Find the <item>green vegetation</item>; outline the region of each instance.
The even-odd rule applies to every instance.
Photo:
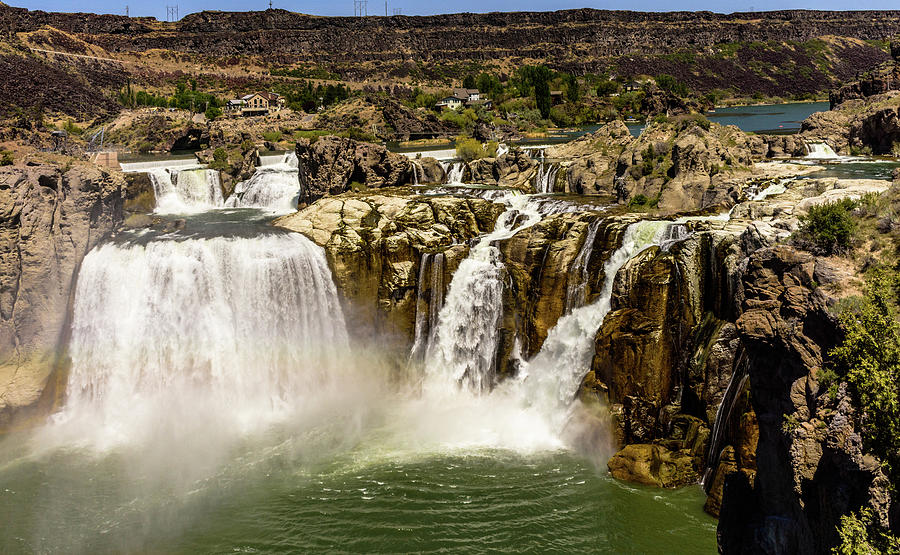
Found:
[[[221,108],[222,102],[214,95],[197,90],[197,81],[192,78],[189,82],[182,80],[177,83],[175,93],[171,98],[142,91],[134,91],[129,80],[118,95],[119,102],[126,107],[135,107],[142,106],[178,108],[202,114],[211,108]]]
[[[208,165],[210,169],[222,170],[226,169],[228,165],[228,154],[226,150],[221,147],[217,147],[213,152],[213,162]]]
[[[214,120],[222,115],[222,110],[217,107],[210,106],[205,112],[205,117],[209,120]]]
[[[655,198],[651,199],[641,193],[632,197],[628,205],[630,209],[644,210],[657,208],[660,198],[658,194]]]
[[[873,511],[867,508],[853,514],[842,516],[838,532],[841,543],[832,550],[833,555],[876,555],[900,552],[900,538],[891,535],[875,526]]]
[[[273,91],[285,97],[286,106],[295,111],[313,112],[322,107],[327,107],[350,98],[351,90],[343,84],[314,85],[311,81],[300,81],[291,83],[279,83],[273,87]]]
[[[68,118],[66,122],[62,128],[70,135],[80,135],[84,132],[80,127],[75,124],[72,118]]]
[[[456,153],[459,158],[467,162],[482,158],[491,157],[495,157],[499,146],[497,142],[492,141],[483,146],[477,139],[461,136],[456,139]]]
[[[860,410],[859,422],[864,445],[867,451],[877,455],[884,463],[893,483],[897,484],[900,479],[900,324],[897,319],[896,293],[900,282],[895,274],[884,270],[875,270],[868,277],[865,296],[857,310],[844,310],[841,317],[846,336],[843,342],[830,353],[834,358],[838,377],[847,382],[851,394]]]
[[[14,164],[13,152],[5,150],[0,150],[0,166],[8,166]]]
[[[795,239],[800,245],[817,254],[830,255],[845,252],[850,246],[853,232],[856,228],[857,222],[853,217],[852,212],[856,206],[856,202],[849,199],[843,199],[838,201],[812,206],[806,216],[802,216],[800,230]]]
[[[263,132],[262,137],[267,141],[274,143],[279,141],[282,139],[283,133],[279,131],[270,131],[268,132]]]
[[[656,76],[655,80],[658,87],[662,90],[680,97],[686,97],[689,93],[687,86],[671,75],[667,74],[661,74]]]

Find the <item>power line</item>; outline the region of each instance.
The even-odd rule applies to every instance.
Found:
[[[367,6],[368,0],[354,0],[354,16],[358,17],[367,16]]]

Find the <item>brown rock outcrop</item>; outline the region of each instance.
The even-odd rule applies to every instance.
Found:
[[[51,164],[0,168],[0,205],[2,212],[0,231],[0,430],[22,423],[30,417],[37,417],[54,408],[63,392],[67,365],[62,349],[68,333],[68,316],[78,267],[88,250],[121,223],[123,215],[124,181],[95,166],[78,163],[66,170]]]
[[[296,150],[300,165],[300,180],[301,186],[300,203],[310,203],[326,195],[336,195],[350,190],[354,185],[359,188],[367,189],[407,185],[413,182],[413,167],[410,160],[405,156],[388,151],[385,147],[334,136],[325,136],[311,143],[307,140],[297,142]]]

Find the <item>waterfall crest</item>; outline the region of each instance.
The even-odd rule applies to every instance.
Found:
[[[268,163],[257,168],[249,180],[237,184],[233,193],[228,199],[224,206],[235,208],[249,207],[258,208],[287,213],[297,209],[300,194],[299,171],[299,162],[295,152],[287,152],[278,163]]]
[[[219,172],[215,170],[201,169],[180,170],[174,169],[153,169],[147,173],[154,189],[156,204],[155,212],[162,214],[172,214],[193,213],[223,206],[223,200]]]
[[[96,247],[84,259],[76,289],[70,350],[72,364],[67,391],[69,398],[63,417],[96,416],[102,426],[120,431],[125,439],[142,426],[137,420],[179,407],[190,415],[207,410],[237,418],[237,426],[251,426],[282,415],[335,383],[342,367],[340,358],[350,347],[339,298],[322,250],[300,234],[268,233],[249,238],[166,239],[109,243]]]

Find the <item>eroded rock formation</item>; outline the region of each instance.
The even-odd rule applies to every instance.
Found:
[[[122,222],[124,181],[94,166],[78,163],[66,168],[48,164],[0,169],[0,205],[2,209],[0,248],[0,431],[14,421],[20,423],[55,406],[66,376],[65,356],[61,349],[67,337],[67,316],[79,265],[88,250]]]

